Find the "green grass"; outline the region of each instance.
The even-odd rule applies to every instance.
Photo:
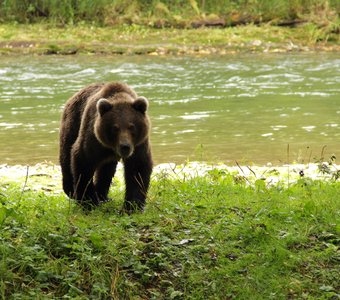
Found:
[[[39,22],[48,20],[56,24],[74,24],[84,22],[106,25],[131,23],[152,26],[190,26],[191,22],[204,20],[221,19],[228,25],[269,22],[279,23],[283,21],[307,20],[317,22],[331,22],[336,18],[339,11],[339,2],[335,0],[256,0],[249,1],[223,0],[164,0],[160,1],[154,0],[98,0],[94,1],[86,0],[69,1],[49,0],[33,0],[29,1],[23,0],[0,0],[0,21],[26,23]]]
[[[86,0],[68,1],[50,0],[46,1],[0,0],[0,54],[14,53],[55,54],[95,53],[104,54],[222,54],[246,51],[277,52],[319,50],[338,51],[340,42],[339,0],[257,0],[247,1],[225,0],[198,1],[194,0],[165,0],[161,1],[151,0],[102,0],[94,1]],[[220,26],[216,28],[200,27],[200,25],[211,25],[217,22]]]
[[[172,28],[157,29],[138,25],[123,25],[112,27],[102,27],[85,24],[73,26],[57,27],[50,24],[0,24],[0,54],[69,54],[82,53],[89,54],[93,53],[100,54],[185,54],[222,54],[240,52],[279,52],[312,50],[316,49],[336,51],[340,49],[339,35],[328,33],[323,29],[310,24],[297,28],[289,28],[266,25],[260,26],[251,25],[235,27],[219,28],[180,29]]]
[[[0,182],[0,299],[242,299],[339,299],[339,283],[340,183],[333,181],[329,182],[302,178],[286,187],[283,183],[268,187],[261,179],[251,185],[223,169],[213,169],[203,176],[168,175],[165,171],[154,176],[145,213],[130,215],[120,215],[123,198],[123,185],[119,180],[115,180],[111,195],[115,200],[89,213],[85,213],[76,205],[62,194],[35,191],[17,183]]]

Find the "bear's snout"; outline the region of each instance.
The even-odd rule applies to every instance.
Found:
[[[130,144],[126,143],[121,143],[119,146],[119,154],[122,158],[126,158],[130,156],[132,154],[133,150],[132,146]]]

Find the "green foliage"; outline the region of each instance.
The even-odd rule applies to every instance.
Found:
[[[63,24],[66,23],[72,23],[82,21],[90,21],[101,22],[103,17],[106,13],[106,10],[112,2],[108,0],[98,0],[94,1],[88,0],[75,0],[71,1],[65,0],[35,0],[31,1],[23,0],[1,0],[0,5],[1,9],[0,18],[7,21],[32,22],[40,21],[47,18],[54,22]]]
[[[2,299],[44,299],[48,298],[105,299],[260,299],[315,298],[330,299],[339,297],[339,223],[340,205],[339,201],[340,185],[337,181],[325,182],[303,177],[285,189],[282,184],[268,186],[261,178],[251,184],[222,169],[213,169],[204,176],[186,175],[174,170],[173,175],[162,171],[153,179],[146,211],[142,214],[120,215],[123,195],[118,191],[110,196],[117,200],[104,205],[87,214],[62,195],[53,195],[25,190],[11,183],[0,184],[0,294]]]
[[[227,24],[235,25],[248,23],[293,21],[298,20],[313,20],[319,25],[323,23],[337,22],[337,26],[339,26],[338,16],[339,2],[335,0],[274,0],[270,1],[266,0],[175,0],[131,0],[127,1],[119,0],[70,0],[0,0],[0,21],[15,21],[23,23],[32,22],[38,22],[46,19],[59,24],[70,24],[82,22],[94,22],[100,24],[133,23],[160,26],[186,26],[194,20],[215,19],[221,18],[225,19]]]

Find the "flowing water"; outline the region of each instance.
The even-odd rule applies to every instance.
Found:
[[[320,157],[325,145],[325,156],[340,155],[340,54],[314,54],[256,55],[258,54],[223,57],[157,57],[149,56],[119,57],[72,56],[68,57],[41,56],[0,57],[0,163],[15,164],[32,164],[44,161],[57,162],[59,120],[65,101],[79,89],[92,82],[123,81],[132,86],[138,94],[149,98],[151,119],[153,124],[152,133],[153,152],[156,163],[169,162],[184,162],[189,159],[212,162],[264,164],[268,162],[279,164],[296,161],[306,163]]]

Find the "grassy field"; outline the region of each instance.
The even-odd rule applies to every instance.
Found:
[[[316,180],[300,173],[293,181],[293,174],[286,174],[285,181],[268,181],[276,170],[260,174],[248,169],[252,179],[224,168],[211,168],[204,172],[185,172],[181,167],[155,172],[145,212],[131,215],[121,215],[124,186],[120,177],[114,180],[111,196],[114,200],[89,213],[83,212],[76,204],[65,197],[55,186],[57,177],[47,174],[41,169],[33,175],[16,181],[0,180],[0,299],[226,299],[336,299],[340,297],[339,271],[340,215],[340,184],[335,180]]]

